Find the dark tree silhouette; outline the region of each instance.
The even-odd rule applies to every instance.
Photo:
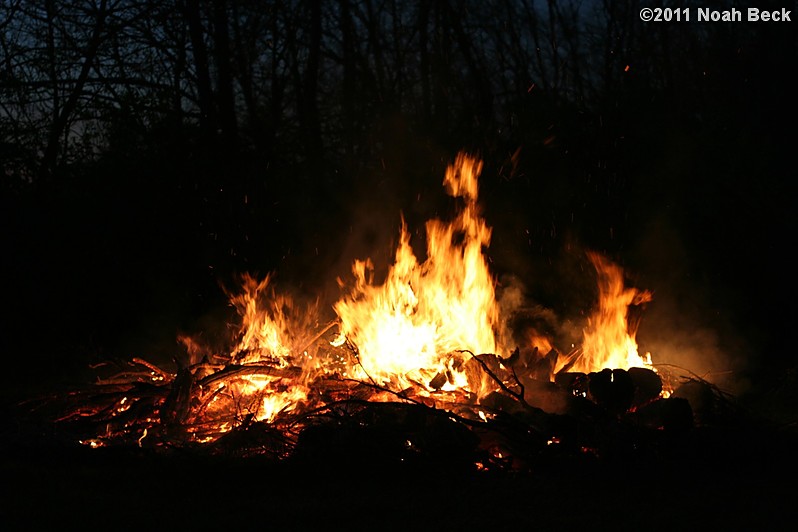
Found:
[[[477,150],[486,162],[482,198],[498,235],[492,251],[496,270],[514,270],[539,281],[545,303],[571,304],[560,297],[563,280],[541,276],[541,267],[576,243],[646,266],[637,252],[652,226],[663,224],[675,231],[699,282],[719,291],[745,273],[766,272],[729,296],[729,307],[741,307],[739,322],[755,322],[754,309],[774,307],[780,298],[767,282],[787,273],[777,248],[760,235],[791,236],[796,224],[784,185],[792,177],[790,156],[795,137],[790,75],[796,66],[796,39],[791,24],[642,23],[639,2],[400,0],[279,1],[219,0],[105,0],[32,2],[17,0],[0,4],[0,156],[7,227],[38,226],[30,244],[17,233],[6,236],[6,246],[17,258],[16,275],[32,283],[28,265],[83,250],[71,269],[104,279],[157,275],[160,261],[171,264],[188,287],[243,270],[289,269],[295,276],[321,277],[349,247],[330,244],[348,234],[363,232],[361,246],[375,242],[377,228],[395,227],[399,209],[413,222],[447,211],[446,199],[436,200],[442,166],[459,149]],[[773,347],[776,339],[762,333],[754,341]],[[130,287],[132,299],[155,293]],[[208,305],[186,297],[186,307]],[[99,272],[112,261],[117,271]],[[719,9],[735,2],[715,2]]]

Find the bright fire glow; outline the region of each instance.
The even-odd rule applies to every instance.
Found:
[[[263,361],[268,361],[283,367],[290,365],[293,357],[304,349],[307,338],[303,335],[311,330],[312,320],[315,315],[314,309],[297,309],[294,300],[286,295],[275,293],[270,287],[271,276],[267,276],[259,282],[249,275],[244,275],[242,284],[243,292],[231,296],[231,302],[236,308],[242,319],[241,339],[233,352],[233,359],[239,363],[249,363]]]
[[[325,388],[321,378],[344,377],[377,384],[396,392],[413,387],[417,395],[430,398],[433,391],[472,393],[481,398],[503,386],[514,385],[510,378],[513,345],[503,345],[498,338],[506,338],[507,316],[501,316],[495,292],[496,284],[483,251],[490,245],[491,230],[479,213],[477,180],[483,164],[475,158],[461,153],[447,169],[443,183],[448,194],[458,199],[459,208],[450,223],[434,219],[426,223],[426,258],[421,262],[414,253],[408,228],[402,224],[394,260],[383,279],[377,279],[371,259],[355,261],[352,268],[354,283],[338,282],[347,291],[332,307],[338,319],[319,332],[317,305],[302,305],[272,289],[270,275],[259,281],[250,276],[243,276],[241,291],[229,296],[242,321],[233,349],[226,355],[207,354],[194,340],[183,338],[191,363],[193,400],[180,414],[182,423],[192,427],[195,441],[210,441],[246,418],[272,423],[280,419],[281,414],[301,411],[300,406],[322,400],[316,391]],[[650,293],[624,287],[622,269],[597,254],[588,254],[599,276],[599,305],[585,327],[582,347],[560,357],[550,376],[561,370],[589,373],[607,368],[651,367],[650,360],[638,354],[634,327],[629,327],[628,307],[650,300]],[[531,333],[525,335],[539,358],[557,351],[550,338]],[[337,340],[318,341],[335,323],[339,327]],[[484,354],[495,363],[487,373],[488,363],[471,363],[472,355]],[[371,394],[371,401],[396,399],[391,393]],[[486,420],[486,414],[479,409],[479,419]]]
[[[604,368],[619,369],[628,369],[632,367],[651,367],[650,356],[643,357],[639,355],[635,338],[636,328],[630,326],[628,318],[628,306],[641,304],[651,300],[651,293],[624,286],[622,269],[598,254],[592,252],[588,255],[598,274],[599,294],[598,308],[590,319],[584,333],[581,357],[572,366],[571,371],[584,372],[598,371]]]
[[[382,284],[374,280],[374,269],[370,260],[356,261],[353,267],[355,282],[350,294],[336,302],[334,308],[341,321],[341,332],[358,350],[359,361],[367,376],[385,383],[395,383],[404,386],[414,382],[426,383],[439,372],[448,372],[450,385],[457,375],[460,384],[465,384],[465,376],[457,370],[457,359],[464,359],[458,350],[468,350],[474,353],[498,353],[494,331],[499,319],[494,289],[495,285],[482,251],[490,243],[491,231],[479,214],[477,179],[483,165],[477,159],[461,154],[446,171],[444,185],[449,194],[464,199],[464,206],[450,224],[435,219],[426,223],[427,259],[420,263],[412,251],[409,232],[403,224],[394,262]]]

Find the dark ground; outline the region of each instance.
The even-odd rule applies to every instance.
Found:
[[[137,451],[36,446],[20,449],[4,445],[0,466],[4,487],[0,516],[7,531],[74,527],[131,530],[146,528],[210,529],[220,527],[287,530],[339,529],[360,530],[501,530],[520,529],[547,530],[608,529],[621,530],[792,529],[796,496],[795,436],[730,432],[696,434],[656,460],[627,459],[600,463],[578,459],[552,460],[531,473],[478,473],[453,467],[444,462],[405,464],[358,454],[273,463],[258,459],[215,458],[186,455],[157,456]]]

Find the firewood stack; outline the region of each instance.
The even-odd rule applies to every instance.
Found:
[[[23,404],[27,416],[48,421],[59,439],[89,446],[145,449],[155,453],[180,450],[229,456],[261,456],[277,460],[293,457],[308,460],[350,459],[368,457],[397,462],[439,461],[486,470],[528,470],[553,456],[578,456],[582,459],[598,460],[619,454],[656,453],[668,441],[718,420],[717,412],[732,402],[709,384],[696,378],[684,379],[674,393],[664,394],[660,374],[648,368],[608,369],[590,373],[562,372],[547,380],[517,358],[504,360],[491,354],[481,354],[468,361],[468,376],[475,382],[495,382],[494,390],[477,400],[477,394],[459,390],[441,391],[444,377],[435,377],[429,384],[394,391],[377,383],[326,375],[309,384],[311,392],[299,407],[280,413],[268,423],[243,410],[229,412],[226,417],[209,417],[206,411],[220,385],[252,374],[287,379],[298,375],[298,368],[278,368],[262,364],[216,366],[205,363],[170,373],[139,359],[122,364],[120,370],[90,386]]]

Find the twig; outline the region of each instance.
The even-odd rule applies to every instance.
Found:
[[[227,387],[223,384],[209,394],[207,398],[202,402],[198,408],[194,418],[196,418],[203,415],[208,405]]]
[[[533,408],[525,400],[522,394],[513,391],[490,369],[484,361],[480,359],[470,350],[457,350],[457,352],[470,354],[473,360],[479,363],[482,368],[499,386],[505,392],[520,402],[527,408]]]
[[[174,375],[163,370],[157,366],[147,361],[137,357],[132,358],[132,362],[146,367],[159,375],[166,381],[168,381],[174,378]]]
[[[122,372],[107,378],[98,378],[96,384],[101,386],[110,385],[116,385],[140,383],[146,382],[153,383],[153,377],[151,373],[140,371],[136,372]]]
[[[557,373],[561,373],[568,372],[573,366],[584,354],[581,348],[575,348],[565,356],[566,361]]]
[[[301,374],[301,369],[293,367],[285,368],[278,368],[272,365],[258,364],[247,364],[245,365],[232,365],[228,366],[223,369],[205,377],[197,383],[201,386],[208,386],[219,381],[235,377],[251,375],[258,375],[284,377],[295,377]]]
[[[340,325],[340,321],[334,320],[329,323],[316,335],[309,341],[305,345],[302,349],[299,350],[299,353],[303,353],[305,351],[335,325]]]
[[[347,347],[349,347],[357,363],[371,382],[374,387],[379,387],[375,380],[369,373],[363,365],[361,360],[359,356],[359,352],[355,346],[350,344],[347,339]],[[386,389],[385,391],[391,391]]]

